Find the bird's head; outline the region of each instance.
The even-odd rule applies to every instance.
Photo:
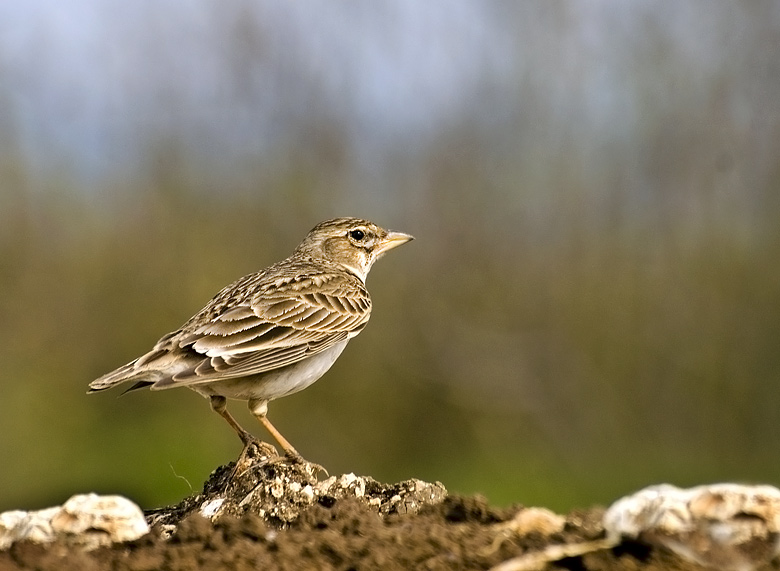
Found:
[[[388,251],[413,239],[411,235],[384,229],[367,220],[355,218],[337,218],[322,222],[312,229],[297,249],[297,253],[313,257],[322,258],[346,268],[364,281],[373,263]]]

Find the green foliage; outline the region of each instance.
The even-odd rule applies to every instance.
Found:
[[[665,198],[642,216],[600,214],[620,211],[621,196],[592,203],[586,188],[561,168],[556,205],[531,224],[529,185],[507,167],[499,173],[485,169],[479,145],[465,143],[437,150],[415,174],[396,174],[397,190],[374,197],[368,180],[361,191],[325,193],[313,167],[243,172],[216,185],[202,167],[162,150],[145,177],[108,185],[104,196],[81,194],[56,177],[31,190],[23,166],[4,169],[0,240],[0,391],[4,408],[0,420],[0,509],[43,507],[82,491],[125,493],[147,507],[176,501],[240,451],[237,439],[201,398],[188,391],[86,396],[87,382],[147,350],[159,336],[178,326],[229,281],[286,256],[313,224],[333,214],[363,215],[419,238],[413,245],[377,264],[368,281],[376,306],[371,324],[349,347],[329,374],[307,391],[271,404],[270,418],[304,455],[336,472],[353,471],[388,481],[411,477],[442,481],[452,492],[483,492],[496,502],[542,503],[557,509],[610,500],[624,492],[658,481],[688,484],[717,480],[779,481],[780,463],[772,452],[780,434],[776,418],[780,364],[780,221],[774,208],[757,209],[746,232],[737,215],[709,219],[692,233],[688,219],[664,211]],[[241,422],[265,439],[240,402],[231,404]],[[346,180],[347,171],[323,166],[325,180]],[[700,192],[702,211],[716,202]]]

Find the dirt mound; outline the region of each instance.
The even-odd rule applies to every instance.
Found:
[[[429,569],[433,570],[488,569],[503,564],[502,569],[530,569],[504,562],[520,556],[541,552],[551,547],[576,545],[603,538],[602,509],[596,508],[559,516],[545,509],[516,506],[499,509],[490,506],[484,498],[447,495],[442,485],[412,480],[389,486],[351,474],[317,480],[317,466],[295,463],[274,455],[271,449],[254,449],[235,462],[214,471],[201,492],[172,507],[146,512],[153,531],[138,540],[91,551],[77,550],[60,543],[44,546],[23,541],[0,553],[0,571],[27,569],[68,571],[117,570],[171,570],[230,569],[234,570],[365,569]],[[632,542],[582,555],[557,557],[550,567],[573,570],[609,569],[676,570],[700,569],[667,551]]]

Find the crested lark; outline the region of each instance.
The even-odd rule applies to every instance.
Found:
[[[332,365],[350,340],[366,326],[371,312],[371,300],[365,285],[365,279],[373,263],[386,252],[413,239],[411,235],[385,230],[366,220],[354,218],[337,218],[317,224],[288,258],[259,272],[248,275],[225,287],[201,310],[178,329],[162,337],[148,353],[90,383],[89,392],[101,391],[126,382],[135,382],[127,391],[148,387],[153,391],[184,386],[210,399],[212,409],[223,417],[237,433],[246,447],[257,440],[237,423],[226,407],[226,398],[246,400],[252,413],[292,458],[301,459],[300,455],[266,418],[268,402],[304,389],[320,378]]]

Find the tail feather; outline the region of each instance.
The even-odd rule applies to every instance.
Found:
[[[149,377],[150,371],[140,371],[135,368],[137,359],[121,367],[98,378],[90,383],[88,393],[98,392],[109,389],[120,384],[130,381],[135,380],[139,381],[142,377]]]
[[[128,382],[136,382],[124,392],[132,391],[154,385],[169,378],[181,370],[193,368],[193,364],[186,359],[186,355],[172,353],[170,350],[156,347],[153,350],[126,364],[104,375],[90,383],[88,393],[103,391]],[[202,357],[196,359],[195,364],[200,362]]]
[[[132,391],[151,387],[154,385],[154,381],[146,380],[139,380],[131,386],[123,391],[120,396]]]

